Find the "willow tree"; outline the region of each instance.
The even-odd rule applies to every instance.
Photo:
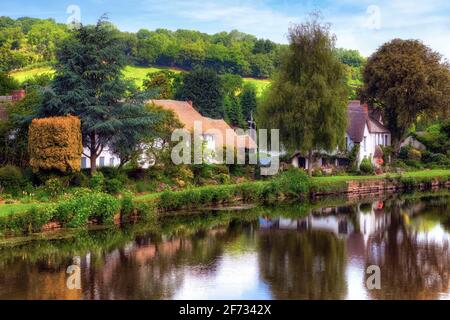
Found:
[[[87,25],[73,30],[69,37],[63,42],[57,53],[56,75],[50,89],[46,91],[43,102],[38,112],[38,117],[44,117],[62,115],[70,115],[77,116],[81,121],[83,144],[90,152],[84,155],[90,158],[91,166],[91,173],[96,172],[96,160],[104,148],[110,144],[113,137],[120,133],[125,131],[132,137],[132,133],[151,129],[151,125],[156,119],[154,115],[147,112],[144,105],[138,101],[130,97],[130,85],[122,79],[122,71],[126,61],[117,36],[117,31],[106,21],[102,17],[95,26]]]
[[[306,155],[309,161],[308,170],[311,175],[314,152],[323,150],[331,151],[344,144],[347,121],[347,106],[348,89],[345,70],[344,66],[339,62],[334,53],[335,45],[335,37],[330,31],[329,25],[321,23],[317,15],[313,15],[311,19],[302,24],[293,26],[289,30],[289,46],[282,56],[280,66],[270,87],[258,109],[258,120],[260,128],[279,129],[281,142],[287,151],[300,151]]]

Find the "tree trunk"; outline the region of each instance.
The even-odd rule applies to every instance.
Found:
[[[90,136],[90,170],[91,176],[97,171],[97,167],[96,162],[98,154],[97,153],[96,141],[96,137],[95,133],[91,133]]]
[[[313,162],[313,151],[311,150],[309,151],[308,152],[308,175],[311,176],[312,176]]]

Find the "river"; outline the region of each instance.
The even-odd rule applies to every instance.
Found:
[[[328,199],[310,204],[287,204],[278,206],[247,208],[232,208],[179,215],[159,221],[131,224],[119,228],[48,234],[27,242],[0,246],[0,299],[450,299],[450,193],[439,193],[394,195],[385,198],[373,198],[362,200]]]

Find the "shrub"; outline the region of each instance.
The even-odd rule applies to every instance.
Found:
[[[48,179],[45,183],[45,188],[48,194],[53,198],[54,198],[62,194],[64,190],[63,183],[62,183],[60,178],[55,177]]]
[[[89,178],[82,172],[77,172],[73,174],[72,174],[69,179],[69,186],[74,187],[88,187],[89,185]]]
[[[85,226],[89,221],[94,219],[101,223],[108,224],[113,223],[115,213],[119,212],[120,206],[119,200],[112,196],[101,192],[96,192],[86,189],[80,189],[75,191],[71,197],[64,201],[58,203],[56,210],[56,219],[68,227],[78,227]]]
[[[112,194],[117,194],[121,192],[123,188],[123,184],[120,180],[113,178],[115,179],[108,179],[105,181],[104,188],[107,193]]]
[[[9,193],[16,195],[18,194],[25,181],[24,177],[21,171],[18,167],[8,165],[0,168],[0,193],[2,189],[3,190]]]
[[[374,170],[371,159],[364,157],[360,165],[360,169],[361,173],[366,174],[373,174],[374,172]]]
[[[147,176],[147,172],[146,169],[142,168],[133,168],[127,171],[127,174],[130,179],[137,180],[143,180]]]
[[[219,175],[218,173],[217,180],[222,184],[229,184],[230,182],[230,177],[229,175],[224,173],[220,173]]]
[[[134,207],[133,201],[132,198],[132,194],[127,192],[128,193],[123,194],[121,201],[121,213],[123,217],[127,217],[129,216],[133,213]]]
[[[420,161],[422,156],[422,155],[421,151],[413,148],[411,148],[408,152],[408,159],[413,160]]]
[[[82,144],[81,129],[81,122],[77,117],[69,116],[64,117],[56,117],[37,119],[33,119],[29,129],[28,147],[30,156],[30,165],[35,171],[42,170],[58,170],[62,172],[71,171],[79,171],[81,163]]]
[[[398,158],[403,159],[408,159],[408,157],[409,153],[412,148],[410,145],[406,145],[406,146],[401,147],[399,151]]]
[[[95,172],[91,178],[90,183],[90,187],[94,190],[99,191],[103,190],[104,185],[105,181],[103,174],[100,172]]]
[[[280,174],[279,176],[275,178],[276,185],[277,189],[277,193],[282,193],[285,195],[294,196],[298,196],[301,194],[305,194],[309,192],[310,182],[308,175],[303,171],[297,168],[293,168]]]

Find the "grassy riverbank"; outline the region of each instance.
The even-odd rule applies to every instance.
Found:
[[[167,191],[136,196],[126,195],[119,199],[103,193],[84,190],[75,193],[70,197],[62,199],[55,203],[31,204],[8,204],[0,205],[0,233],[27,233],[39,231],[42,227],[51,222],[57,223],[63,227],[75,228],[94,223],[105,224],[113,224],[117,215],[124,221],[137,214],[148,217],[156,217],[165,215],[168,211],[187,210],[193,210],[210,206],[216,206],[235,203],[272,203],[289,199],[308,198],[313,194],[324,192],[329,193],[346,193],[349,181],[362,181],[385,180],[405,189],[413,189],[421,184],[431,185],[432,182],[444,183],[450,180],[450,170],[440,170],[411,171],[403,174],[388,174],[376,176],[340,176],[318,177],[309,178],[301,170],[290,170],[270,179],[236,184],[215,185],[192,188],[179,191]]]

